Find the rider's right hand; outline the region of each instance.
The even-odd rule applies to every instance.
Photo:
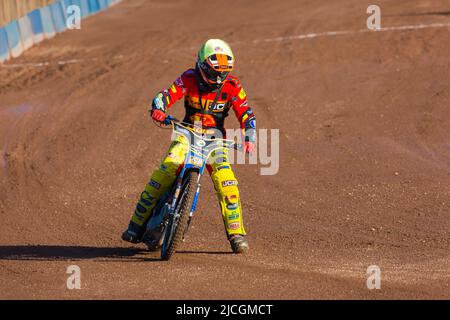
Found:
[[[156,109],[153,110],[151,115],[153,120],[160,122],[163,122],[166,118],[167,117],[166,113],[160,110]]]

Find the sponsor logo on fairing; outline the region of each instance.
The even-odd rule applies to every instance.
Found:
[[[190,163],[196,166],[202,166],[203,162],[203,159],[200,157],[195,156],[191,156],[189,160],[189,164]]]

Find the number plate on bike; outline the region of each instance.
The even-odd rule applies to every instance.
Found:
[[[191,156],[189,160],[189,163],[193,165],[201,167],[203,163],[203,159],[201,157],[195,156]]]

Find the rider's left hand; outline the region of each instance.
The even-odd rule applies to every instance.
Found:
[[[244,149],[245,153],[251,153],[253,152],[255,148],[255,144],[252,142],[249,141],[245,142],[245,144]]]
[[[151,113],[152,119],[159,122],[163,122],[166,118],[167,117],[165,113],[162,111],[157,109],[153,109]]]

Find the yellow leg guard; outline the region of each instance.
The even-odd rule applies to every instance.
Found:
[[[211,165],[212,167],[211,177],[215,187],[222,212],[222,215],[226,231],[228,236],[237,234],[244,235],[246,234],[243,222],[242,211],[238,187],[237,188],[238,183],[232,170],[231,166],[228,162],[226,152],[219,151],[214,154],[216,161]]]
[[[187,149],[186,141],[181,136],[174,141],[172,143],[168,151],[159,168],[153,172],[149,181],[141,195],[131,220],[135,223],[141,226],[145,224],[150,217],[152,211],[161,196],[162,196],[169,190],[175,179],[177,170],[184,160]]]

